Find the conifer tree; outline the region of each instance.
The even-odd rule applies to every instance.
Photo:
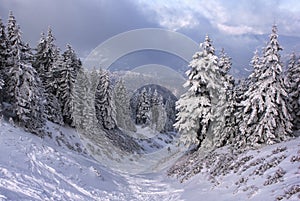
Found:
[[[116,119],[118,127],[122,128],[126,130],[132,131],[136,131],[136,129],[134,123],[131,118],[130,111],[130,105],[129,101],[128,94],[126,87],[123,80],[121,78],[116,84],[114,88],[114,97],[116,109]]]
[[[51,121],[62,125],[64,124],[61,109],[61,105],[59,100],[57,96],[58,92],[57,93],[58,88],[57,77],[58,77],[57,68],[59,62],[58,59],[59,51],[57,47],[54,43],[55,39],[52,32],[52,30],[49,26],[47,36],[42,33],[42,34],[36,49],[36,53],[34,55],[33,66],[38,73],[41,79],[44,91],[44,95],[46,100],[45,109],[45,114],[47,119]]]
[[[165,125],[165,131],[174,131],[174,127],[173,124],[175,123],[176,117],[175,105],[175,101],[171,99],[171,97],[169,96],[166,101],[165,106],[165,110],[167,115],[167,119]]]
[[[73,107],[72,118],[74,122],[75,127],[78,129],[84,129],[88,127],[89,121],[85,121],[89,119],[88,115],[89,109],[90,108],[87,108],[92,106],[88,104],[88,96],[90,85],[90,84],[87,72],[86,72],[82,69],[80,69],[78,73],[74,88],[74,96]]]
[[[151,100],[151,127],[155,130],[160,132],[164,131],[166,122],[167,120],[167,116],[165,108],[163,103],[163,99],[161,95],[159,94],[158,93],[156,89],[155,89],[151,98],[152,102]]]
[[[285,79],[286,88],[289,95],[288,104],[289,102],[289,109],[292,119],[293,125],[293,129],[295,130],[299,130],[300,128],[300,77],[300,58],[297,60],[295,53],[293,53],[290,58],[288,66],[287,73]]]
[[[95,96],[95,102],[96,116],[100,125],[105,129],[109,130],[117,128],[116,127],[116,114],[112,91],[111,85],[108,72],[101,69],[100,73],[99,82],[97,85]]]
[[[12,104],[11,110],[14,120],[22,126],[26,128],[31,132],[33,132],[39,135],[43,135],[41,131],[44,124],[43,111],[44,113],[43,97],[41,91],[39,78],[35,70],[31,65],[30,57],[31,57],[28,45],[24,44],[21,38],[21,33],[12,12],[10,12],[7,29],[8,45],[9,49],[10,63],[10,70],[8,73],[8,78],[6,88],[7,96],[7,100]]]
[[[7,78],[7,74],[8,70],[7,66],[7,62],[8,52],[7,54],[8,46],[7,42],[8,43],[6,34],[5,27],[3,23],[1,17],[0,20],[0,104],[2,103],[4,94],[3,93],[2,89],[4,86],[4,80],[8,79]]]
[[[235,128],[236,120],[234,115],[236,108],[236,104],[234,94],[234,79],[229,73],[232,64],[231,62],[231,58],[226,55],[224,49],[222,49],[218,64],[220,70],[221,78],[223,82],[223,88],[219,96],[219,101],[215,109],[215,125],[213,131],[213,139],[215,147],[220,147],[232,142],[236,133]]]
[[[278,42],[277,27],[273,26],[269,42],[265,48],[261,64],[258,70],[258,76],[257,81],[251,84],[245,94],[246,98],[242,103],[244,116],[243,121],[244,126],[241,129],[241,138],[240,145],[246,144],[253,146],[260,144],[273,144],[287,139],[291,134],[291,130],[292,126],[291,121],[291,117],[288,111],[286,100],[288,94],[285,89],[282,77],[282,65],[279,51],[282,49]]]
[[[8,50],[8,42],[6,33],[5,29],[5,25],[3,23],[1,17],[0,19],[0,71],[1,75],[5,75],[3,74],[7,73],[7,68]],[[4,76],[3,77],[4,79]]]
[[[74,71],[75,77],[76,77],[78,71],[81,70],[82,66],[81,60],[78,58],[74,50],[71,45],[67,44],[66,49],[64,53],[61,55],[64,57],[64,61],[67,62],[68,65],[71,66]]]
[[[139,124],[148,124],[150,120],[150,111],[151,103],[149,99],[149,95],[147,90],[145,89],[147,88],[143,88],[139,95],[138,100],[136,116],[136,123]]]
[[[190,69],[186,73],[188,80],[184,85],[184,87],[189,87],[188,91],[180,97],[176,104],[176,109],[178,110],[176,122],[174,125],[176,129],[178,129],[181,134],[181,142],[187,145],[194,144],[199,147],[205,138],[207,144],[204,146],[211,146],[212,136],[209,136],[210,139],[207,138],[207,134],[211,128],[211,124],[214,119],[213,109],[216,105],[218,101],[218,96],[222,88],[222,81],[220,80],[221,74],[218,65],[218,59],[215,53],[214,47],[213,47],[210,39],[207,35],[204,42],[201,46],[201,51],[195,53],[192,60],[189,65]]]

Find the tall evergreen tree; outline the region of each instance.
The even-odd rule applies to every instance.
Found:
[[[300,128],[300,77],[300,58],[297,60],[295,53],[293,53],[290,58],[288,66],[287,73],[285,78],[285,82],[289,96],[289,101],[288,99],[289,106],[289,110],[292,118],[293,126],[294,130],[299,130]]]
[[[72,125],[72,110],[73,92],[74,84],[76,79],[75,72],[71,65],[70,65],[69,61],[64,61],[64,57],[60,55],[54,65],[54,73],[58,75],[52,80],[54,81],[54,85],[58,85],[57,86],[56,96],[60,102],[64,123],[69,124],[67,125]],[[55,86],[54,89],[56,88]]]
[[[114,97],[116,109],[116,119],[118,127],[122,128],[126,130],[132,131],[136,131],[136,129],[134,123],[131,118],[130,111],[130,105],[129,101],[128,94],[126,87],[123,80],[121,78],[116,84],[114,88]]]
[[[2,75],[6,73],[5,70],[7,66],[8,52],[8,42],[6,33],[5,29],[5,25],[3,23],[1,17],[0,20],[0,71]]]
[[[218,64],[221,73],[221,79],[223,82],[223,87],[224,87],[219,96],[219,101],[215,109],[215,125],[213,131],[213,139],[215,147],[220,147],[225,145],[231,142],[234,138],[236,133],[235,129],[236,121],[234,113],[236,112],[236,104],[234,94],[234,79],[229,73],[232,64],[231,62],[231,58],[226,55],[224,49],[222,49]]]
[[[207,35],[204,42],[201,46],[202,51],[194,53],[193,59],[189,65],[190,69],[186,73],[188,80],[184,85],[184,87],[189,87],[188,91],[180,97],[176,104],[176,109],[178,110],[177,117],[177,121],[174,125],[176,129],[178,129],[181,134],[181,142],[187,145],[195,144],[199,147],[204,139],[206,139],[208,144],[205,146],[211,146],[212,136],[207,136],[211,129],[211,123],[214,119],[213,109],[218,102],[218,95],[223,87],[220,78],[221,76],[218,64],[218,59],[215,54],[215,50],[209,37]]]
[[[78,71],[82,68],[82,64],[80,59],[77,56],[74,50],[71,45],[67,44],[66,47],[66,49],[64,53],[63,52],[64,61],[68,63],[68,65],[72,67],[74,71],[75,74],[75,78],[76,76]]]
[[[7,61],[8,53],[7,55],[8,46],[7,42],[8,43],[6,34],[5,27],[3,23],[1,17],[0,20],[0,104],[2,103],[3,99],[3,94],[4,96],[2,89],[4,85],[4,80],[6,80],[7,76]]]
[[[7,33],[9,49],[10,63],[10,70],[8,73],[8,78],[6,87],[7,97],[8,102],[12,104],[11,111],[15,121],[26,128],[30,131],[35,133],[39,135],[41,134],[41,130],[44,124],[43,113],[43,97],[41,91],[39,78],[35,70],[31,65],[31,59],[30,51],[28,46],[24,44],[21,38],[21,33],[12,12],[10,12],[7,29]]]
[[[100,73],[99,82],[97,85],[95,96],[95,100],[96,116],[100,125],[105,129],[110,130],[116,128],[116,111],[114,103],[111,85],[108,72],[101,69]]]
[[[171,97],[169,96],[166,101],[165,106],[166,113],[167,115],[167,119],[165,125],[165,130],[168,131],[174,131],[174,127],[173,125],[175,122],[176,118],[175,101],[171,99]]]
[[[146,124],[150,123],[150,114],[151,100],[150,102],[148,91],[147,92],[146,88],[143,88],[139,95],[138,100],[136,115],[136,123],[139,124]]]
[[[161,95],[158,94],[156,88],[152,96],[151,113],[151,125],[153,129],[160,132],[164,131],[166,122],[167,122],[167,116],[165,108],[163,103],[163,99]]]
[[[97,86],[99,82],[99,72],[95,68],[91,71],[85,71],[81,68],[78,72],[77,78],[75,83],[74,92],[74,96],[72,117],[74,122],[74,126],[79,130],[83,132],[87,135],[91,137],[97,132],[98,127],[98,121],[96,116],[95,99],[95,93]]]
[[[56,70],[59,62],[58,59],[59,52],[58,48],[54,43],[55,39],[52,32],[52,30],[49,26],[47,36],[42,33],[41,37],[36,48],[36,53],[35,51],[33,62],[32,64],[38,73],[41,79],[44,91],[44,95],[46,100],[45,109],[45,114],[47,119],[55,123],[64,124],[61,109],[61,105],[59,100],[57,96],[58,84],[57,79],[58,75]]]
[[[90,121],[85,121],[89,119],[88,115],[89,109],[90,108],[87,108],[92,106],[88,104],[88,95],[90,87],[90,81],[89,83],[88,73],[81,69],[78,73],[74,88],[74,96],[73,107],[72,118],[77,129],[86,129],[89,125]]]
[[[242,103],[244,107],[244,115],[243,120],[244,126],[241,127],[241,145],[246,144],[253,146],[257,144],[271,144],[285,140],[291,135],[291,130],[292,126],[291,121],[291,117],[288,111],[286,100],[288,94],[285,89],[282,77],[282,65],[279,52],[282,49],[278,42],[277,27],[273,26],[269,41],[266,47],[265,47],[261,65],[258,72],[259,72],[257,81],[250,85],[245,94],[246,98]]]
[[[262,67],[262,63],[261,59],[257,50],[254,53],[254,55],[251,60],[250,65],[253,69],[252,73],[249,76],[248,82],[250,82],[247,84],[251,85],[253,83],[257,82],[260,74],[261,74]]]

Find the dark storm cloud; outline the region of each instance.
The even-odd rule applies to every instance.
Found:
[[[104,0],[75,0],[28,0],[24,1],[20,0],[0,0],[0,9],[1,17],[6,23],[9,10],[12,10],[23,33],[24,40],[30,42],[31,46],[35,46],[39,39],[41,32],[47,32],[48,26],[52,27],[55,36],[57,40],[57,44],[64,49],[65,44],[69,43],[79,52],[80,56],[84,57],[94,48],[105,40],[119,33],[139,28],[152,27],[157,26],[152,22],[150,22],[142,16],[143,14],[139,12],[139,8],[134,4],[130,3],[130,1]]]

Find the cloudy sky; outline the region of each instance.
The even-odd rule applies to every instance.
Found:
[[[66,43],[70,43],[75,48],[79,55],[83,58],[89,54],[91,50],[104,41],[117,34],[135,29],[144,28],[164,28],[182,33],[189,37],[198,43],[202,42],[205,34],[209,34],[213,40],[216,48],[226,47],[231,54],[240,53],[244,48],[246,52],[253,52],[253,43],[251,47],[247,49],[248,45],[253,42],[251,37],[245,37],[246,35],[261,34],[269,34],[272,26],[275,22],[278,26],[280,36],[281,35],[292,37],[300,37],[300,0],[294,0],[179,0],[70,0],[0,0],[0,16],[6,23],[9,10],[13,11],[19,24],[20,24],[24,40],[29,42],[33,47],[37,43],[41,32],[46,32],[48,26],[51,26],[57,39],[57,44],[63,48]],[[237,61],[236,55],[230,55]]]

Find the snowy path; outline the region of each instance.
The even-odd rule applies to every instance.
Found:
[[[158,173],[133,175],[114,172],[104,167],[92,158],[58,147],[54,146],[50,143],[30,134],[25,133],[20,129],[12,127],[8,124],[2,123],[0,134],[0,200],[101,200],[118,201],[123,200],[142,201],[151,200],[181,200],[180,196],[183,190],[173,186],[171,182],[178,182],[175,180],[167,182],[163,172]],[[161,160],[167,160],[163,156]]]
[[[172,186],[169,182],[164,181],[164,178],[159,174],[155,174],[151,175],[147,174],[148,175],[132,175],[134,176],[127,175],[123,175],[126,179],[128,183],[127,189],[128,188],[129,188],[130,195],[130,200],[135,200],[139,201],[140,200],[147,201],[160,200],[165,201],[178,200],[178,201],[182,200],[180,197],[183,191],[183,189],[177,189]]]

